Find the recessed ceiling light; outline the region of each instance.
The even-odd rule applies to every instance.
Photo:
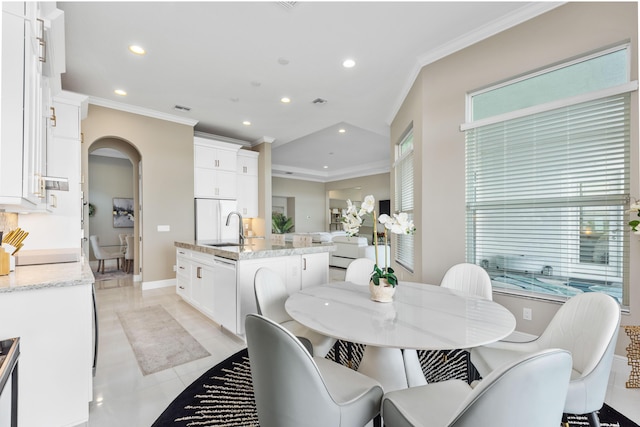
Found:
[[[352,59],[347,59],[343,61],[342,65],[346,68],[353,68],[356,64],[354,60]]]
[[[114,93],[121,96],[126,96],[127,94],[128,93],[124,90],[120,89],[116,89],[115,91],[114,89]]]
[[[251,122],[247,120],[243,121],[242,124],[246,126],[250,126],[251,124]]]
[[[324,165],[323,167],[324,169],[328,169],[330,167],[328,165]]]
[[[288,59],[281,57],[277,60],[280,65],[288,65],[290,61]]]
[[[140,46],[136,45],[130,45],[129,48],[130,51],[135,54],[139,55],[143,55],[146,53],[145,49]]]
[[[343,128],[342,128],[337,131],[340,133],[346,133],[346,130]]]
[[[289,103],[291,102],[290,98],[286,97],[283,97],[279,100],[283,103]]]

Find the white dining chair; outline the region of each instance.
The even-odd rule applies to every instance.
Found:
[[[345,275],[345,281],[351,282],[359,285],[363,285],[368,286],[370,281],[371,276],[375,265],[375,261],[368,258],[359,258],[352,261],[347,267]]]
[[[475,295],[492,301],[492,285],[490,277],[484,268],[474,264],[468,263],[460,263],[449,268],[445,274],[440,284],[441,287],[458,290],[467,294]],[[405,366],[408,376],[409,386],[415,386],[422,385],[427,383],[422,367],[419,361],[419,355],[417,351],[412,349],[407,349],[403,351],[403,355]]]
[[[96,272],[100,271],[104,274],[105,265],[105,261],[108,260],[115,259],[117,262],[117,268],[120,269],[120,260],[122,256],[121,251],[110,251],[100,246],[99,237],[96,235],[90,235],[90,241],[93,251],[95,257],[98,261],[98,266]]]
[[[124,256],[124,269],[126,273],[128,273],[133,270],[134,252],[134,244],[135,240],[133,235],[126,235],[126,250]]]
[[[453,266],[447,271],[441,281],[440,286],[447,288],[460,290],[468,294],[477,295],[490,300],[492,299],[492,284],[490,276],[485,269],[477,265],[469,263],[461,263]]]
[[[279,245],[281,246],[285,245],[285,235],[283,234],[271,234],[271,243],[275,245]]]
[[[261,427],[337,427],[341,426],[348,427],[363,426],[373,419],[375,425],[380,425],[379,413],[383,390],[378,382],[351,369],[322,357],[313,357],[295,336],[281,325],[272,320],[257,314],[248,314],[245,320],[245,327],[251,374],[259,423]]]
[[[311,343],[313,350],[313,354],[323,358],[331,349],[337,340],[318,333],[304,326],[291,318],[285,309],[285,303],[289,295],[283,282],[280,276],[272,270],[265,267],[263,267],[257,270],[254,280],[254,289],[258,313],[278,323],[297,336],[305,338]]]
[[[516,425],[520,427],[554,427],[559,425],[562,419],[563,403],[567,393],[571,371],[571,355],[568,351],[560,349],[549,349],[529,354],[521,354],[519,358],[498,368],[473,389],[463,380],[451,380],[385,393],[382,405],[382,415],[386,427],[428,426],[433,427],[475,427],[479,426],[508,427]]]
[[[573,357],[573,368],[564,410],[565,414],[586,414],[591,427],[599,426],[597,411],[603,406],[605,396],[621,319],[619,303],[612,297],[603,293],[589,292],[571,297],[556,313],[542,334],[535,340],[521,343],[502,341],[485,346],[478,347],[471,350],[471,361],[483,378],[500,366],[524,354],[548,348],[560,348],[570,351]]]

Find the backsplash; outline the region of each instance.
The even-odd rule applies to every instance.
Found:
[[[0,212],[0,231],[6,233],[11,230],[16,228],[18,225],[18,213],[8,213]]]

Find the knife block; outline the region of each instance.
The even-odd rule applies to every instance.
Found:
[[[10,271],[10,254],[0,247],[0,276],[4,275],[8,275]]]

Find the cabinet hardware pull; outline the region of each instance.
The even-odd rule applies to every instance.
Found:
[[[198,279],[202,278],[201,273],[201,271],[202,267],[197,267],[197,278],[200,278]]]
[[[183,266],[179,266],[180,269],[184,270],[185,268]]]
[[[186,289],[182,286],[179,286],[180,289]]]
[[[307,268],[307,262],[306,258],[303,258],[303,270],[305,270],[306,272]]]
[[[37,40],[42,41],[44,41],[44,28],[45,28],[43,19],[38,18],[36,19],[40,27],[40,34],[37,38]]]
[[[55,107],[50,107],[51,114],[50,119],[52,128],[53,127],[57,127],[57,119],[56,114]]]

